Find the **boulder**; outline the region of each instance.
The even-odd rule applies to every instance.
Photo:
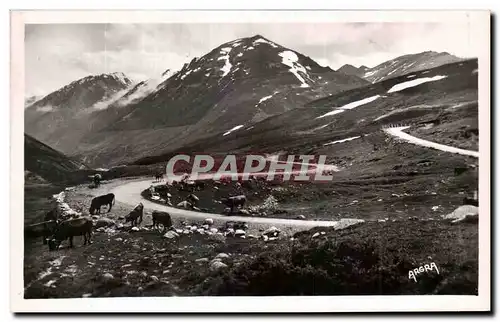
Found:
[[[441,216],[445,219],[452,219],[453,223],[471,219],[473,217],[478,217],[479,211],[478,213],[479,209],[477,206],[471,205],[462,205],[454,210],[452,213],[445,215]]]
[[[179,237],[179,234],[176,232],[171,230],[167,232],[162,236],[165,238],[169,239],[173,239]]]
[[[139,228],[134,226],[134,227],[131,228],[131,231],[135,232],[139,231]]]
[[[243,236],[247,233],[245,231],[241,229],[237,229],[234,233],[235,236],[238,237]]]
[[[301,220],[303,220],[307,218],[303,215],[300,215],[295,218]]]
[[[210,232],[216,234],[214,233],[218,233],[218,229],[216,228],[210,228]]]
[[[114,276],[110,273],[104,273],[102,276],[103,280],[106,281],[113,280],[114,278]]]
[[[225,259],[231,257],[226,253],[220,253],[214,257],[216,258],[214,259]]]
[[[210,270],[214,272],[217,271],[219,271],[228,267],[229,266],[220,261],[212,261],[212,263],[210,265]]]
[[[318,232],[317,232],[313,234],[312,237],[313,238],[317,237],[321,234]]]

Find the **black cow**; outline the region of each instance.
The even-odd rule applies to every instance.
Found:
[[[166,231],[168,229],[172,227],[172,220],[170,214],[166,212],[153,210],[155,211],[152,212],[153,228],[158,228],[160,223],[161,224],[162,224],[164,228],[162,233]]]
[[[244,195],[237,195],[239,196],[235,196],[226,198],[222,198],[221,201],[223,204],[231,208],[231,213],[232,213],[234,209],[234,207],[238,207],[237,208],[240,206],[243,207],[246,201],[246,196]]]
[[[98,187],[99,186],[102,179],[102,176],[99,174],[95,174],[93,177],[93,179],[95,187]]]
[[[90,217],[80,217],[66,220],[59,223],[56,228],[54,234],[53,238],[49,244],[49,250],[53,250],[57,249],[61,242],[67,239],[69,240],[69,247],[72,248],[73,246],[73,236],[84,236],[84,245],[93,243],[91,241],[93,223]]]
[[[90,208],[89,209],[89,213],[92,215],[96,214],[100,214],[100,210],[101,206],[106,205],[108,205],[108,214],[111,210],[113,204],[114,206],[115,200],[115,196],[112,192],[108,194],[99,196],[92,199]]]
[[[42,237],[42,240],[43,244],[47,244],[47,238],[48,238],[54,234],[57,224],[58,223],[54,220],[49,220],[43,222],[26,226],[25,226],[24,230],[24,234],[26,238],[37,238]]]
[[[132,227],[135,226],[139,225],[143,220],[143,211],[144,207],[142,203],[139,203],[125,218],[125,223],[131,222]]]
[[[163,174],[158,172],[158,174],[157,172],[154,176],[155,178],[155,182],[161,182],[162,178],[163,178]]]

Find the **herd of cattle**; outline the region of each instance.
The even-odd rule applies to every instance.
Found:
[[[69,240],[69,248],[73,247],[73,237],[78,236],[83,236],[84,240],[84,245],[91,244],[92,233],[95,226],[92,216],[98,216],[101,212],[101,207],[106,206],[108,214],[115,203],[115,196],[112,192],[104,195],[98,196],[92,199],[88,211],[90,216],[78,216],[69,218],[62,216],[56,207],[45,214],[43,222],[31,225],[25,226],[25,237],[30,238],[37,238],[42,237],[43,244],[48,244],[49,250],[57,250],[64,240]],[[153,210],[152,215],[152,228],[159,229],[161,224],[163,228],[162,234],[168,229],[173,228],[170,214],[166,212]],[[124,217],[125,224],[130,223],[132,227],[140,225],[143,221],[144,205],[140,202],[128,215]],[[189,181],[185,178],[178,182],[173,182],[172,185],[177,186],[181,190],[187,190],[194,191],[204,189],[205,183],[201,181]],[[232,214],[235,207],[243,207],[246,201],[245,195],[238,195],[220,199],[230,209]],[[190,194],[187,199],[190,206],[193,210],[197,209],[195,206],[198,199],[194,194]],[[95,186],[99,186],[101,179],[100,175],[95,175],[93,179]],[[162,175],[155,175],[155,179],[161,181]]]

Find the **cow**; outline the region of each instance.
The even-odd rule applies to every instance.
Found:
[[[99,214],[100,214],[100,210],[101,206],[105,205],[109,206],[108,210],[108,214],[111,210],[113,204],[114,206],[115,200],[115,195],[112,193],[107,193],[109,194],[99,196],[92,199],[91,204],[89,211],[90,215]]]
[[[156,172],[154,176],[155,178],[155,182],[161,182],[162,178],[163,178],[163,174],[159,172],[157,174]]]
[[[44,221],[51,221],[51,220],[55,221],[59,218],[58,217],[57,209],[52,209],[46,213],[44,217]]]
[[[238,207],[237,208],[240,206],[243,207],[246,201],[246,196],[244,195],[237,195],[239,196],[234,196],[226,198],[222,198],[221,201],[224,205],[225,205],[231,208],[230,212],[233,213],[234,207]]]
[[[139,225],[143,220],[143,211],[144,207],[142,203],[139,203],[125,218],[125,223],[131,222],[132,227]],[[140,222],[139,220],[140,218]]]
[[[97,173],[99,174],[95,174],[93,177],[93,179],[95,187],[98,187],[99,186],[102,179],[102,178],[101,174]]]
[[[69,219],[59,223],[56,228],[52,239],[49,245],[49,250],[53,250],[57,249],[64,240],[69,239],[69,247],[73,249],[73,236],[84,236],[84,244],[82,245],[92,244],[91,238],[92,234],[93,224],[91,217],[81,217],[79,218]]]
[[[152,212],[152,217],[153,223],[152,227],[154,228],[158,228],[160,223],[164,226],[162,233],[166,231],[168,229],[172,227],[172,222],[170,214],[166,212],[153,210],[155,211]]]
[[[37,238],[42,237],[42,240],[43,244],[47,244],[47,239],[54,234],[57,224],[56,220],[49,220],[43,222],[26,226],[24,230],[24,234],[26,238]]]

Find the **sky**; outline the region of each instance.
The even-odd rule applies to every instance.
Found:
[[[202,56],[221,44],[235,39],[259,34],[283,46],[309,56],[321,65],[337,69],[347,63],[357,66],[364,65],[371,67],[398,56],[430,50],[441,52],[445,51],[460,57],[477,57],[478,55],[470,44],[470,33],[466,22],[456,23],[268,23],[253,24],[241,23],[209,24],[177,23],[155,24],[30,24],[25,27],[25,58],[26,96],[37,95],[45,95],[77,79],[94,74],[122,72],[134,81],[158,77],[167,69],[177,70],[193,58]]]

